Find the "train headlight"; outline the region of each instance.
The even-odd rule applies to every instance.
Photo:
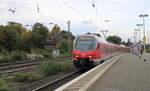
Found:
[[[73,53],[73,57],[80,57],[78,55],[74,54]]]
[[[94,56],[94,55],[90,55],[89,58],[95,57]]]
[[[79,57],[77,54],[75,57]]]

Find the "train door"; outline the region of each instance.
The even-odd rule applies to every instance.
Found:
[[[97,43],[97,48],[96,46],[97,54],[97,58],[100,58],[101,56],[101,50],[100,43]]]

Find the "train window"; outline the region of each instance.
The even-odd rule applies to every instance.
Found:
[[[75,48],[76,49],[85,50],[89,50],[94,49],[94,40],[92,39],[87,39],[83,38],[85,39],[81,38],[83,39],[79,39],[76,41]]]

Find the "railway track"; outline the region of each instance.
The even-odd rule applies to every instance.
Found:
[[[53,91],[62,85],[70,81],[79,76],[85,72],[87,71],[82,72],[84,71],[78,70],[80,71],[76,71],[71,73],[67,75],[52,82],[49,82],[49,83],[39,87],[31,91]]]
[[[64,57],[62,58],[45,59],[43,60],[29,61],[22,62],[12,63],[8,63],[0,64],[0,75],[10,75],[16,72],[28,72],[33,70],[38,67],[39,64],[44,61],[58,62],[62,61],[69,60],[72,58],[70,57]]]

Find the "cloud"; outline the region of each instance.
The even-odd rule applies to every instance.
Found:
[[[95,0],[95,4],[96,8],[92,7],[92,0],[1,0],[0,7],[0,13],[1,11],[0,18],[0,24],[4,24],[8,21],[15,21],[20,22],[24,24],[32,24],[36,22],[41,22],[48,26],[48,27],[52,27],[48,24],[51,22],[56,23],[66,30],[67,28],[66,22],[69,20],[71,21],[71,28],[74,34],[82,34],[86,32],[92,31],[93,32],[99,32],[101,28],[102,29],[109,29],[110,33],[108,34],[114,34],[118,35],[118,34],[124,39],[126,39],[132,35],[133,31],[136,26],[134,26],[138,23],[141,23],[141,19],[137,16],[140,14],[149,13],[150,11],[150,0]],[[16,10],[15,14],[13,14],[7,10],[10,8],[16,8]],[[83,24],[83,21],[94,21],[92,25]],[[149,29],[148,24],[150,24],[150,22],[146,21],[147,27],[146,25],[146,29]],[[109,23],[103,22],[107,19],[111,21]],[[37,7],[37,2],[39,5],[39,12],[38,14]]]

